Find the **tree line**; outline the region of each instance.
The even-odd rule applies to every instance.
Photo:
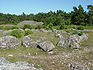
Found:
[[[88,5],[87,7],[88,11],[84,11],[83,7],[80,5],[77,7],[74,6],[73,9],[74,10],[68,13],[65,12],[61,10],[57,10],[56,12],[51,11],[47,13],[43,13],[33,14],[26,15],[28,14],[23,13],[20,15],[10,14],[6,14],[0,13],[0,24],[14,24],[15,25],[22,21],[26,20],[30,20],[39,22],[43,22],[44,24],[44,25],[52,27],[51,26],[69,25],[71,24],[76,25],[81,25],[85,26],[89,25],[93,25],[93,6],[92,5]]]

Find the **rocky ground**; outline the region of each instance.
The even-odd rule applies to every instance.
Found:
[[[33,33],[34,34],[17,39],[15,39],[15,37],[10,36],[7,40],[7,36],[9,36],[8,32],[12,32],[10,31],[6,32],[2,31],[0,33],[0,51],[0,57],[4,57],[5,58],[14,64],[16,64],[13,62],[25,61],[29,63],[29,64],[33,64],[35,68],[42,68],[44,70],[93,70],[93,42],[92,44],[93,38],[93,32],[91,31],[85,31],[84,33],[88,35],[76,36],[78,35],[72,35],[71,37],[71,33],[67,33],[67,32],[60,30],[62,31],[55,30],[51,31],[51,30],[48,31],[43,29],[37,30],[32,29]],[[17,41],[18,39],[19,41],[19,42]],[[12,42],[12,46],[11,44]],[[37,46],[39,47],[36,47]],[[68,47],[69,46],[71,47]]]

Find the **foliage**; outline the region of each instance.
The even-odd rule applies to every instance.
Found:
[[[9,34],[18,38],[22,37],[22,32],[18,30],[14,30]]]
[[[84,30],[84,26],[80,26],[76,29],[80,30]]]
[[[83,32],[79,32],[78,34],[79,36],[83,35]]]
[[[66,30],[67,33],[71,32],[69,31],[71,30]]]
[[[87,7],[88,11],[86,12],[80,4],[78,7],[78,8],[74,6],[73,9],[75,11],[72,11],[68,13],[65,12],[61,10],[53,11],[55,12],[51,11],[47,13],[40,13],[33,15],[35,14],[30,14],[28,15],[23,12],[21,15],[7,14],[0,13],[0,24],[5,24],[3,25],[7,24],[11,24],[16,25],[20,22],[25,20],[29,20],[33,21],[42,22],[44,23],[44,26],[49,26],[49,29],[52,29],[50,28],[52,23],[53,26],[59,26],[64,24],[67,25],[73,24],[74,25],[83,25],[84,26],[89,25],[93,25],[93,5],[88,5]],[[27,28],[30,28],[30,26],[27,26]],[[39,27],[38,27],[36,28],[41,28]],[[25,30],[25,27],[24,28]]]
[[[40,29],[45,27],[44,26],[39,24],[39,25],[36,26],[36,29]]]
[[[66,25],[62,25],[61,24],[60,29],[67,29],[67,26]]]
[[[24,35],[26,36],[33,33],[31,30],[26,30]]]
[[[24,24],[24,25],[23,29],[27,29],[25,28],[31,29],[31,25],[27,24]]]
[[[77,33],[79,32],[75,31],[71,34],[79,34]]]

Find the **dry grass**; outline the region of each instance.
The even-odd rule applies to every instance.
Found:
[[[93,40],[93,33],[89,32],[88,31],[89,37],[89,39],[88,40],[81,43],[81,45],[82,49],[80,51],[79,49],[75,50],[69,49],[71,48],[65,49],[61,47],[56,46],[56,44],[58,40],[58,38],[54,36],[56,35],[53,33],[49,33],[37,32],[33,32],[35,33],[31,34],[31,38],[34,40],[39,39],[37,38],[45,36],[47,39],[48,40],[52,42],[53,42],[53,44],[57,47],[53,50],[54,52],[53,54],[49,54],[43,51],[42,50],[35,47],[31,48],[26,48],[22,46],[21,45],[17,47],[14,49],[15,48],[11,49],[0,49],[0,57],[4,57],[10,61],[12,62],[21,61],[26,61],[32,64],[35,64],[36,67],[40,67],[44,69],[45,70],[69,70],[67,66],[67,63],[71,61],[77,62],[83,64],[83,65],[87,65],[91,70],[93,70],[93,42],[92,44]],[[62,36],[67,37],[68,37],[68,35],[66,36],[65,34]],[[14,55],[11,57],[7,56],[9,55]],[[2,33],[0,33],[0,36],[2,36]],[[22,39],[21,37],[20,40]]]

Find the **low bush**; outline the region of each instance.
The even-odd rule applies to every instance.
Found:
[[[24,36],[34,33],[30,30],[26,30],[24,35],[26,35]]]
[[[14,30],[9,34],[18,38],[22,37],[22,32],[18,30]]]
[[[60,29],[67,29],[67,26],[66,25],[62,25],[61,24]]]
[[[83,32],[79,32],[78,34],[79,36],[83,35]]]
[[[23,29],[27,29],[25,28],[31,29],[31,25],[27,24],[24,24],[24,25]]]
[[[78,32],[76,31],[71,34],[78,34]]]
[[[71,32],[69,31],[71,30],[66,30],[67,33]]]
[[[80,30],[84,30],[84,26],[80,26],[76,29]]]

